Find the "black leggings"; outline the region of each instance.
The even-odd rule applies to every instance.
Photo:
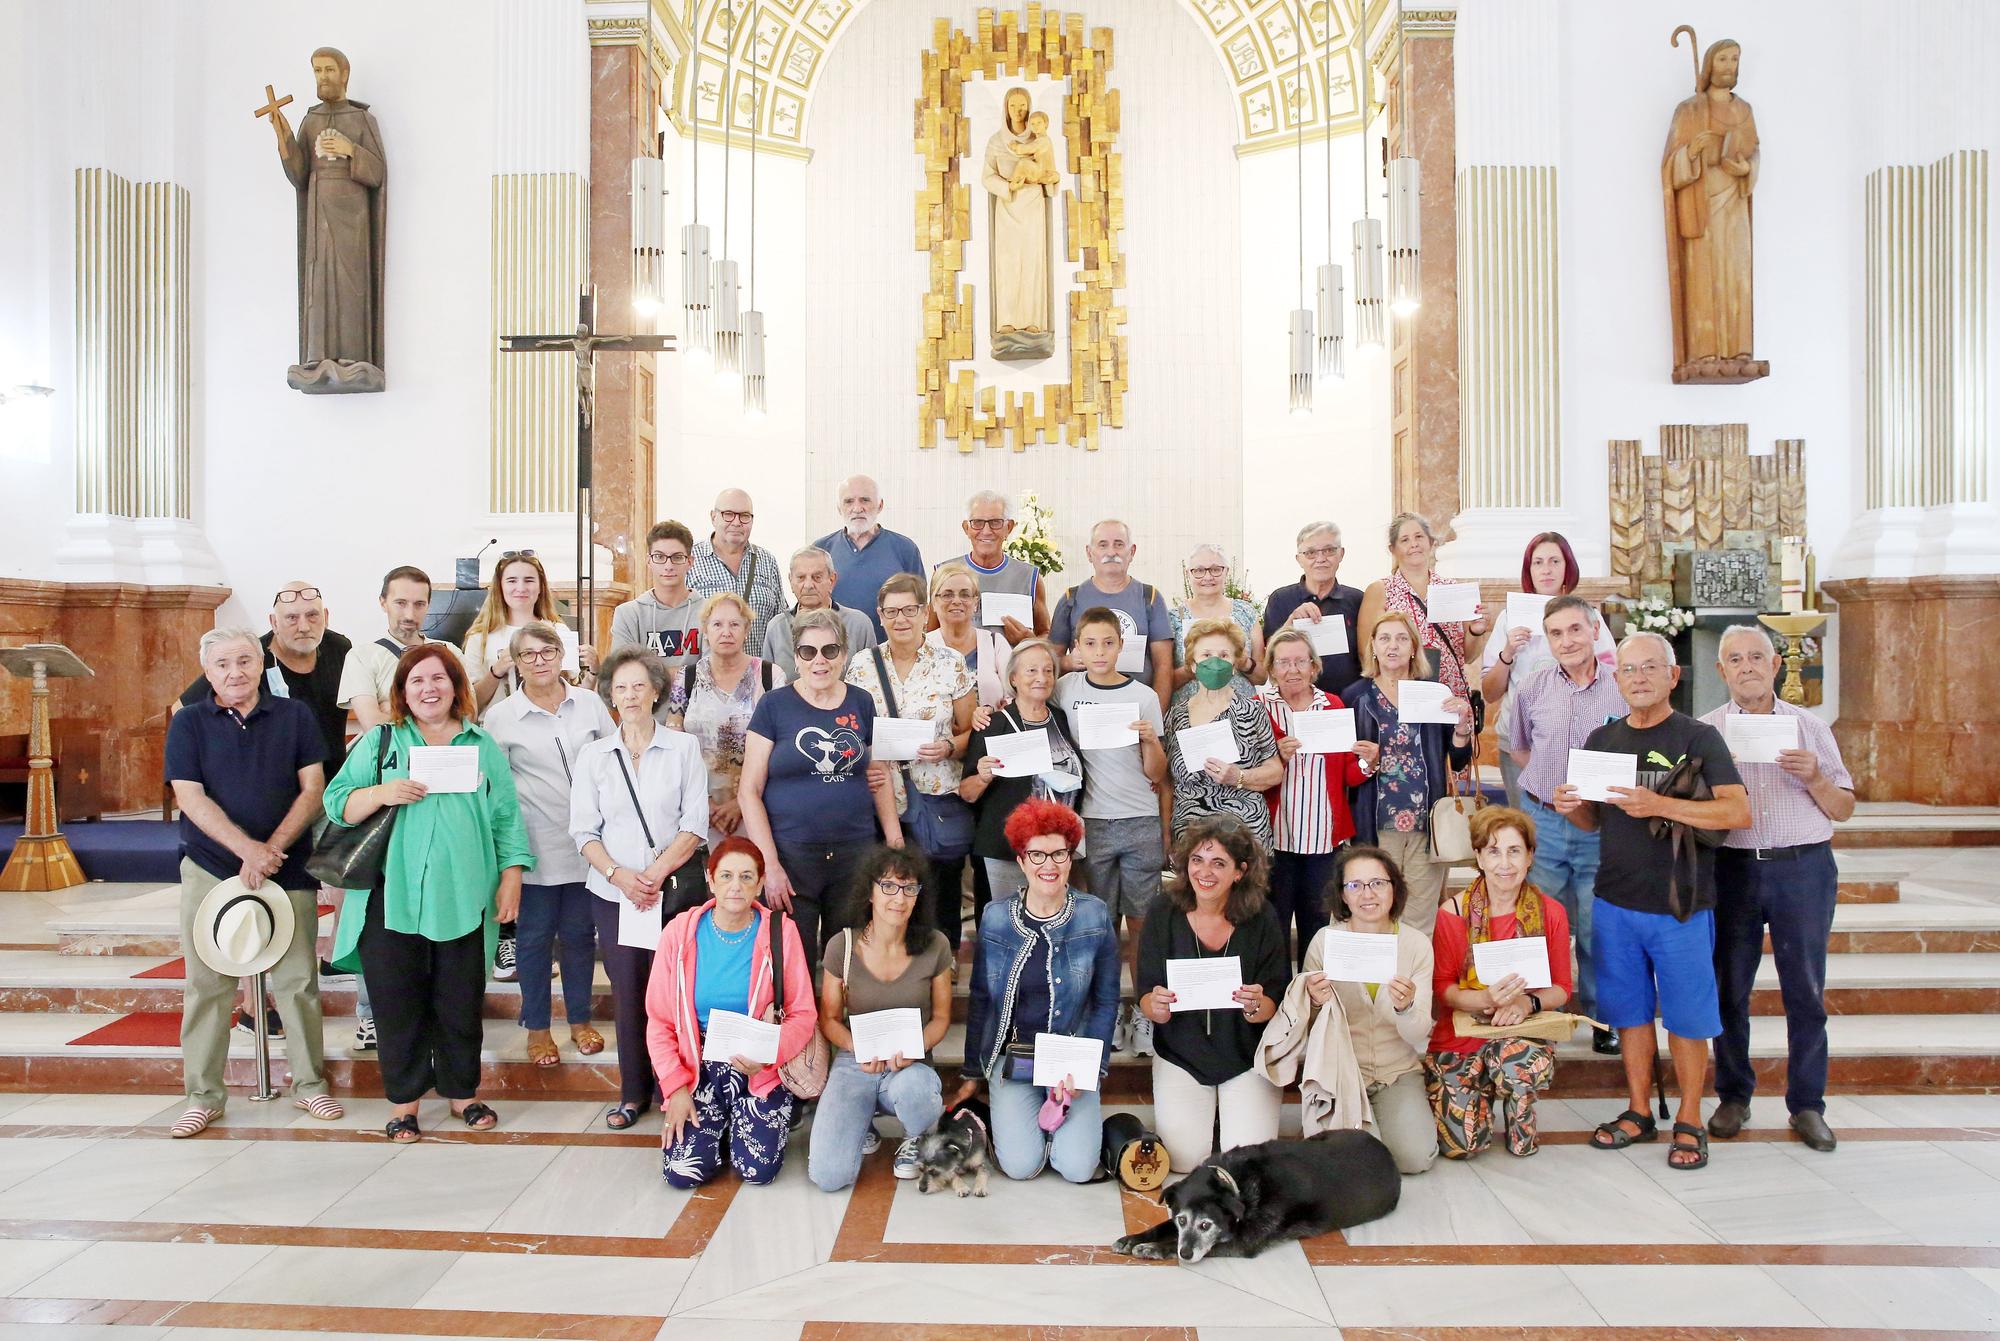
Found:
[[[463,1100],[476,1096],[480,1076],[483,1004],[487,969],[484,926],[455,939],[441,942],[385,927],[382,889],[370,891],[358,951],[370,990],[378,1033],[379,1064],[385,1095],[394,1104],[414,1103],[433,1088],[446,1099]]]

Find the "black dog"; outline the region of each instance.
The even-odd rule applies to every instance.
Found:
[[[1148,1232],[1122,1237],[1113,1250],[1142,1258],[1193,1263],[1211,1255],[1252,1257],[1275,1243],[1323,1234],[1378,1219],[1394,1210],[1400,1197],[1400,1175],[1388,1147],[1363,1130],[1326,1131],[1304,1141],[1276,1140],[1213,1155],[1163,1194],[1172,1216]]]

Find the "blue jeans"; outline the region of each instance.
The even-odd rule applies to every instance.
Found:
[[[855,1183],[863,1160],[862,1141],[877,1112],[894,1114],[909,1137],[921,1136],[933,1127],[943,1113],[941,1081],[931,1066],[918,1061],[897,1072],[868,1073],[862,1070],[851,1050],[836,1053],[814,1113],[809,1152],[808,1174],[816,1186],[832,1193]]]
[[[1071,1183],[1089,1183],[1101,1175],[1102,1121],[1098,1091],[1078,1091],[1063,1123],[1053,1135],[1042,1132],[1037,1119],[1049,1091],[1043,1087],[996,1078],[990,1081],[990,1109],[995,1153],[1001,1169],[1012,1180],[1032,1179],[1051,1163],[1062,1177]]]
[[[1723,1030],[1714,1043],[1718,1099],[1748,1104],[1756,1087],[1749,1054],[1750,996],[1761,957],[1764,929],[1768,923],[1788,1031],[1787,1111],[1824,1113],[1828,1065],[1825,995],[1826,957],[1837,897],[1838,875],[1828,843],[1789,860],[1760,861],[1740,849],[1722,848],[1717,851],[1717,886],[1715,966]]]
[[[551,1023],[551,957],[553,944],[560,938],[563,993],[567,1024],[573,1029],[590,1023],[595,965],[596,933],[591,904],[594,897],[582,882],[550,885],[524,885],[516,925],[517,968],[521,1001],[519,1021],[524,1029],[546,1031]]]
[[[1521,792],[1521,807],[1537,825],[1537,844],[1530,880],[1542,893],[1556,898],[1566,910],[1575,942],[1577,998],[1576,1007],[1581,1014],[1595,1016],[1597,1004],[1596,979],[1597,961],[1593,943],[1594,888],[1600,861],[1600,833],[1582,830],[1525,791]]]

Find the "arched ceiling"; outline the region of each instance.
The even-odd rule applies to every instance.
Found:
[[[723,133],[722,96],[725,83],[733,83],[734,134],[770,141],[777,148],[803,148],[812,96],[842,34],[869,0],[737,0],[746,17],[732,34],[731,7],[722,0],[671,0],[678,37],[687,43],[676,63],[677,113],[709,133]],[[1237,107],[1239,145],[1245,149],[1281,145],[1302,129],[1311,132],[1330,124],[1337,134],[1359,126],[1359,69],[1352,35],[1364,0],[1174,0],[1204,31],[1228,79]],[[1306,41],[1301,76],[1293,76],[1302,32]],[[981,7],[971,7],[958,21],[970,27]],[[1330,44],[1333,52],[1330,73],[1319,65]],[[1322,81],[1331,73],[1331,99],[1323,96]]]

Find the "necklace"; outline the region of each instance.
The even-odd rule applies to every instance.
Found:
[[[753,913],[751,921],[744,927],[733,933],[725,932],[721,929],[712,912],[709,916],[710,929],[721,944],[732,946],[741,944],[755,928],[756,920]]]

